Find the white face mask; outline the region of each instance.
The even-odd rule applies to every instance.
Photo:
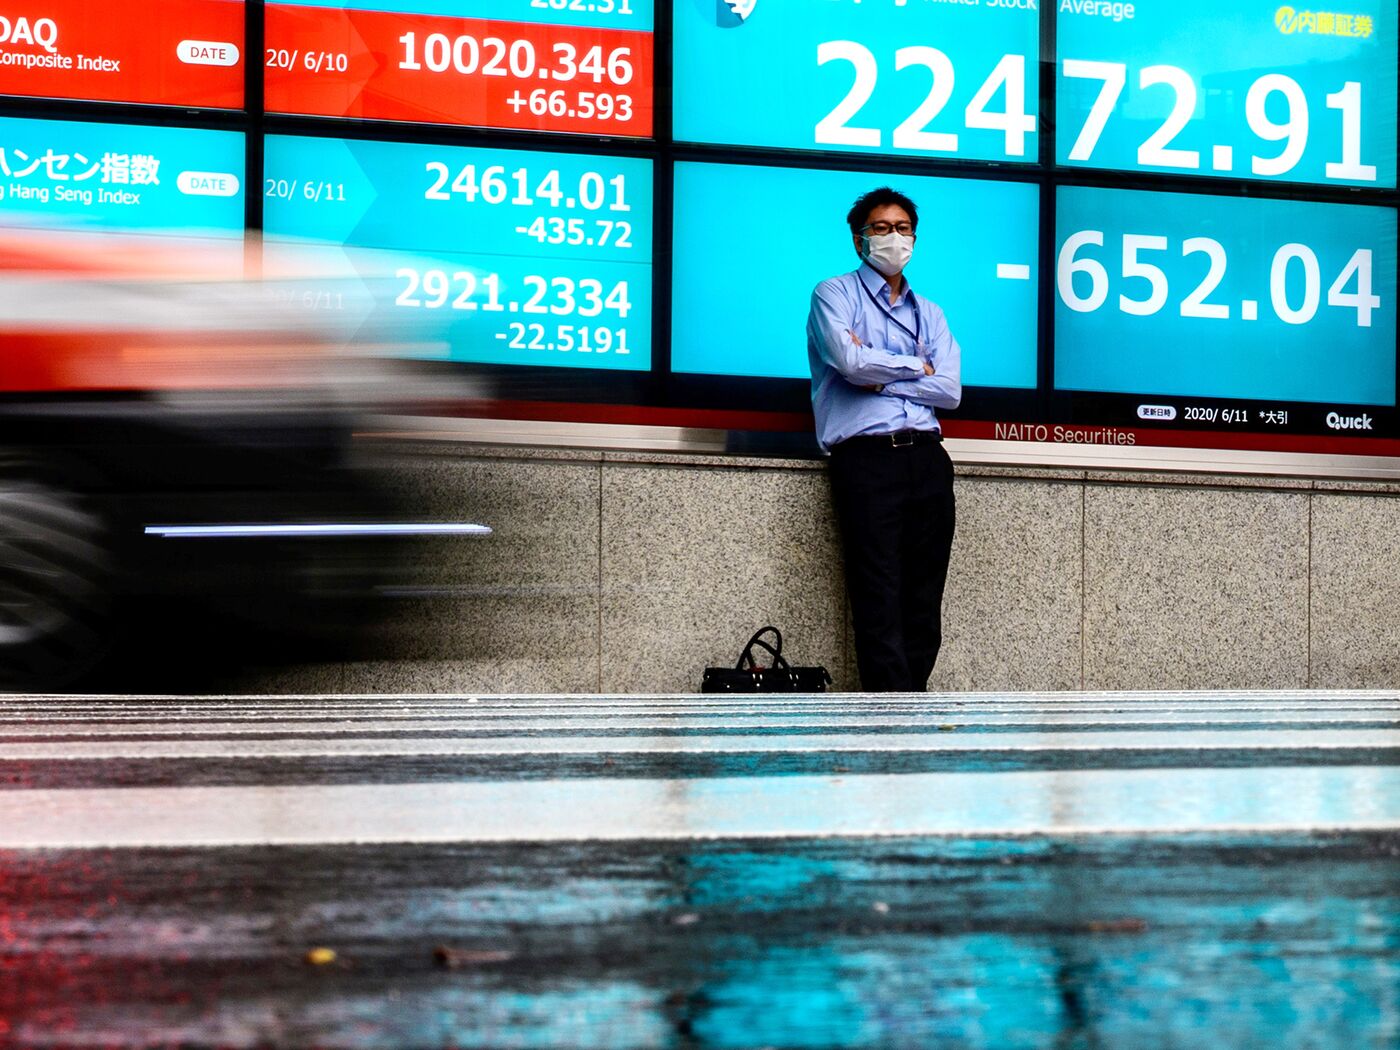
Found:
[[[863,258],[874,268],[886,277],[890,277],[901,272],[910,261],[914,245],[914,238],[893,232],[885,235],[867,236],[863,238],[864,251]]]

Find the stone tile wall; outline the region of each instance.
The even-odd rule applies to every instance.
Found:
[[[497,530],[491,539],[440,545],[424,559],[417,582],[427,597],[406,603],[371,654],[336,667],[321,664],[268,679],[266,688],[390,692],[685,692],[697,689],[704,666],[732,662],[751,631],[771,621],[783,629],[793,662],[826,664],[840,689],[857,689],[836,533],[822,464],[810,461],[519,450],[433,445],[403,453],[398,484],[426,514],[483,521]],[[963,468],[958,481],[959,526],[945,603],[945,645],[930,688],[942,690],[1373,687],[1400,685],[1400,489],[1393,485],[1207,476]]]

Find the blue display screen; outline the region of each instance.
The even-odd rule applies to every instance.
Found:
[[[175,127],[11,118],[0,118],[0,220],[7,225],[50,229],[181,234],[194,236],[241,237],[244,229],[244,139],[241,133]]]
[[[651,163],[645,160],[544,152],[270,135],[267,139],[264,196],[266,234],[274,252],[292,241],[337,247],[337,253],[317,252],[343,275],[360,278],[371,293],[373,318],[382,323],[411,327],[419,344],[433,342],[435,355],[453,361],[639,370],[650,368],[652,193]]]
[[[127,125],[75,119],[82,106],[34,98],[0,119],[0,225],[99,235],[103,252],[123,233],[216,240],[230,271],[252,276],[257,255],[242,242],[246,222],[259,235],[263,269],[338,342],[473,367],[421,371],[466,377],[501,413],[529,401],[531,416],[799,429],[807,424],[807,318],[815,285],[859,266],[845,214],[861,194],[888,185],[916,201],[921,224],[907,276],[916,294],[940,305],[961,348],[965,401],[947,416],[949,438],[1028,440],[1056,427],[1115,430],[1103,443],[1346,453],[1400,457],[1396,324],[1400,15],[1395,0],[1349,0],[1320,9],[1274,0],[544,0],[267,0],[257,57],[233,53],[227,32],[180,42],[190,76],[262,64],[261,112],[236,110],[246,76],[217,112],[128,107]],[[14,37],[15,73],[56,72],[63,56]],[[124,61],[92,54],[94,77]],[[1369,420],[1345,434],[1329,418]]]
[[[1073,187],[1059,188],[1056,222],[1055,386],[1067,390],[1344,404],[1395,405],[1397,212],[1390,208]]]
[[[801,4],[771,0],[670,0],[674,5],[674,126],[676,139],[694,142],[1034,163],[1037,155],[1039,17],[1031,0],[990,0],[983,4],[840,0]]]
[[[1112,169],[1340,185],[1396,186],[1397,12],[1395,0],[1348,0],[1327,11],[1299,9],[1270,0],[1176,0],[1172,4],[1061,0],[1057,15],[1057,162]]]
[[[676,167],[673,291],[672,366],[678,372],[808,379],[805,327],[813,288],[822,280],[860,265],[844,218],[856,197],[887,181],[914,200],[920,211],[917,245],[907,275],[915,292],[940,304],[962,349],[964,384],[989,387],[1034,388],[1036,381],[1038,189],[1032,185],[925,177],[682,162]]]

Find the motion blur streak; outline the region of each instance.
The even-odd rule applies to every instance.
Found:
[[[490,535],[492,531],[488,526],[466,523],[370,524],[326,524],[265,525],[146,526],[145,534],[176,538],[286,537],[302,536],[309,537],[345,535]]]
[[[393,495],[387,443],[364,440],[371,417],[406,411],[425,398],[454,396],[445,376],[424,377],[414,359],[430,355],[403,333],[368,323],[369,287],[361,274],[338,291],[339,311],[318,310],[300,294],[324,262],[317,254],[279,250],[276,272],[262,270],[259,243],[7,229],[0,236],[0,586],[0,690],[137,686],[144,669],[184,662],[195,672],[240,666],[284,646],[292,659],[304,658],[311,644],[350,646],[381,613],[380,603],[418,544],[491,534],[488,526],[470,521],[427,522]],[[207,543],[155,546],[171,536],[199,536]]]

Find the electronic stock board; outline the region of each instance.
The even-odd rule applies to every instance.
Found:
[[[675,176],[674,369],[804,377],[806,348],[777,334],[794,322],[812,282],[789,266],[767,274],[755,292],[724,263],[727,240],[707,217],[721,206],[767,219],[797,260],[855,264],[839,206],[857,187],[889,183],[913,196],[922,214],[910,285],[940,302],[963,346],[966,398],[947,432],[977,437],[1101,443],[1396,454],[1400,422],[1396,415],[1396,9],[1376,0],[1306,10],[1249,0],[1050,0],[830,1],[815,5],[675,0],[674,135],[679,142],[790,154],[787,171],[765,167],[743,177],[718,164],[679,165]],[[696,323],[710,304],[735,301],[761,321],[747,346],[696,335]],[[810,225],[815,214],[830,232],[819,252]],[[779,322],[758,303],[773,302],[785,313]]]
[[[653,87],[651,0],[345,0],[340,4],[283,0],[267,4],[267,109],[274,112],[632,137],[651,135]]]
[[[42,11],[0,13],[0,95],[9,96],[0,219],[64,222],[228,230],[240,211],[264,232],[267,258],[315,247],[322,266],[368,291],[371,320],[391,321],[436,358],[501,375],[555,374],[553,401],[635,406],[640,420],[695,425],[696,412],[737,408],[799,421],[806,402],[805,304],[817,281],[857,265],[843,213],[862,190],[888,183],[917,200],[921,219],[910,285],[942,306],[964,350],[965,404],[944,420],[950,436],[1400,456],[1396,387],[1396,8],[1383,0],[1328,3],[1325,10],[1252,0],[285,0],[153,0],[140,20],[93,19],[87,0],[56,0]],[[142,206],[80,205],[97,149],[114,157],[163,154],[159,192],[147,186]],[[239,117],[115,118],[43,110],[41,99],[238,112],[250,75],[263,105]],[[128,136],[118,145],[83,139],[84,121],[93,135]],[[236,162],[246,134],[251,168]]]

